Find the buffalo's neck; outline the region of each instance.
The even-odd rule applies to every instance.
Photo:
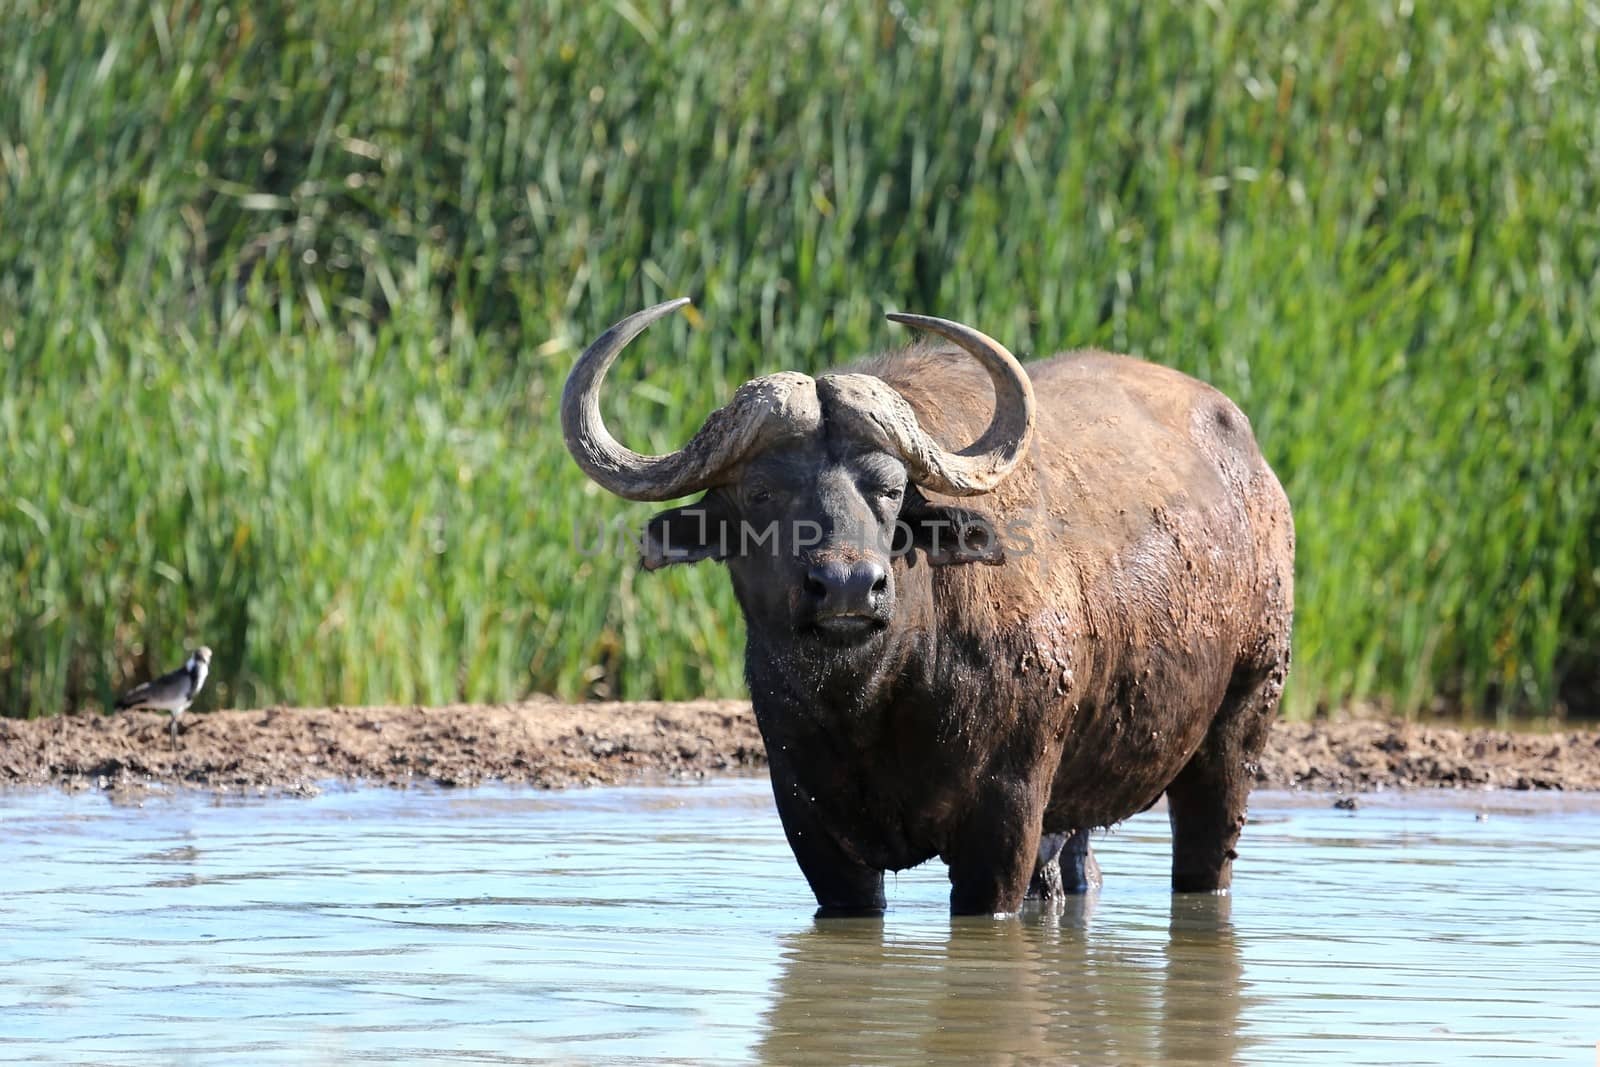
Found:
[[[751,630],[747,643],[747,675],[756,716],[769,754],[775,789],[800,788],[830,814],[831,825],[842,828],[852,853],[883,869],[903,869],[941,852],[945,839],[944,813],[952,810],[952,792],[966,788],[973,768],[985,764],[989,753],[979,750],[985,733],[971,729],[978,706],[995,692],[973,658],[974,643],[957,628],[942,628],[925,618],[911,626],[898,619],[861,657],[807,656],[800,652],[792,636]],[[953,684],[957,674],[966,679],[965,688]]]
[[[889,630],[860,648],[838,649],[796,641],[790,634],[770,635],[752,630],[747,639],[746,674],[756,712],[776,727],[801,732],[823,731],[840,740],[864,741],[878,731],[885,708],[905,694],[921,671],[921,665],[927,658],[927,635]]]

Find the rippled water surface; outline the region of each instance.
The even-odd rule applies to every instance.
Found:
[[[1355,812],[1334,811],[1326,800],[1257,793],[1231,898],[1174,897],[1165,890],[1168,838],[1164,815],[1152,811],[1096,841],[1107,886],[1057,917],[952,922],[946,915],[944,869],[936,863],[893,878],[886,920],[815,922],[762,779],[692,786],[543,793],[506,790],[331,792],[315,799],[221,800],[191,793],[118,808],[99,795],[0,793],[0,1058],[38,1062],[501,1061],[1022,1062],[1595,1062],[1600,1029],[1600,800],[1487,794],[1374,797]]]

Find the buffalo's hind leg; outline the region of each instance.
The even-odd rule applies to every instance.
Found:
[[[1068,833],[1051,833],[1041,835],[1036,865],[1025,897],[1030,900],[1055,901],[1069,895],[1083,894],[1101,887],[1101,873],[1090,847],[1089,831],[1078,830]]]
[[[1173,845],[1172,886],[1174,892],[1216,892],[1229,889],[1235,848],[1246,818],[1246,805],[1257,759],[1264,746],[1281,694],[1288,663],[1286,653],[1282,662],[1269,667],[1237,666],[1221,705],[1201,745],[1167,790]]]
[[[1100,889],[1102,882],[1101,870],[1091,850],[1089,830],[1081,829],[1069,834],[1059,858],[1060,869],[1064,888],[1070,894],[1080,894]]]
[[[1045,833],[1040,836],[1036,864],[1024,899],[1050,902],[1062,899],[1065,895],[1060,859],[1060,855],[1069,835],[1062,833]]]

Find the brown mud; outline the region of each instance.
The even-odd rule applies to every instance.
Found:
[[[313,793],[328,783],[467,786],[491,781],[548,788],[701,777],[755,771],[765,766],[764,750],[747,701],[568,704],[536,701],[514,705],[233,710],[183,716],[179,750],[171,750],[165,713],[74,714],[35,720],[0,719],[0,786],[54,786],[134,791],[173,784],[223,792]],[[1257,772],[1258,787],[1348,793],[1394,788],[1600,789],[1600,731],[1527,733],[1358,719],[1276,724]]]

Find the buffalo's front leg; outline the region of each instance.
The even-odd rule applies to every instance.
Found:
[[[1019,911],[1038,860],[1044,806],[1042,792],[1024,784],[999,781],[992,775],[969,816],[960,826],[944,856],[948,864],[951,883],[951,910],[953,914],[1007,915]]]
[[[818,902],[818,917],[882,915],[886,907],[883,871],[866,866],[847,855],[824,828],[809,795],[774,762],[771,766],[771,778],[778,811],[792,851]]]

